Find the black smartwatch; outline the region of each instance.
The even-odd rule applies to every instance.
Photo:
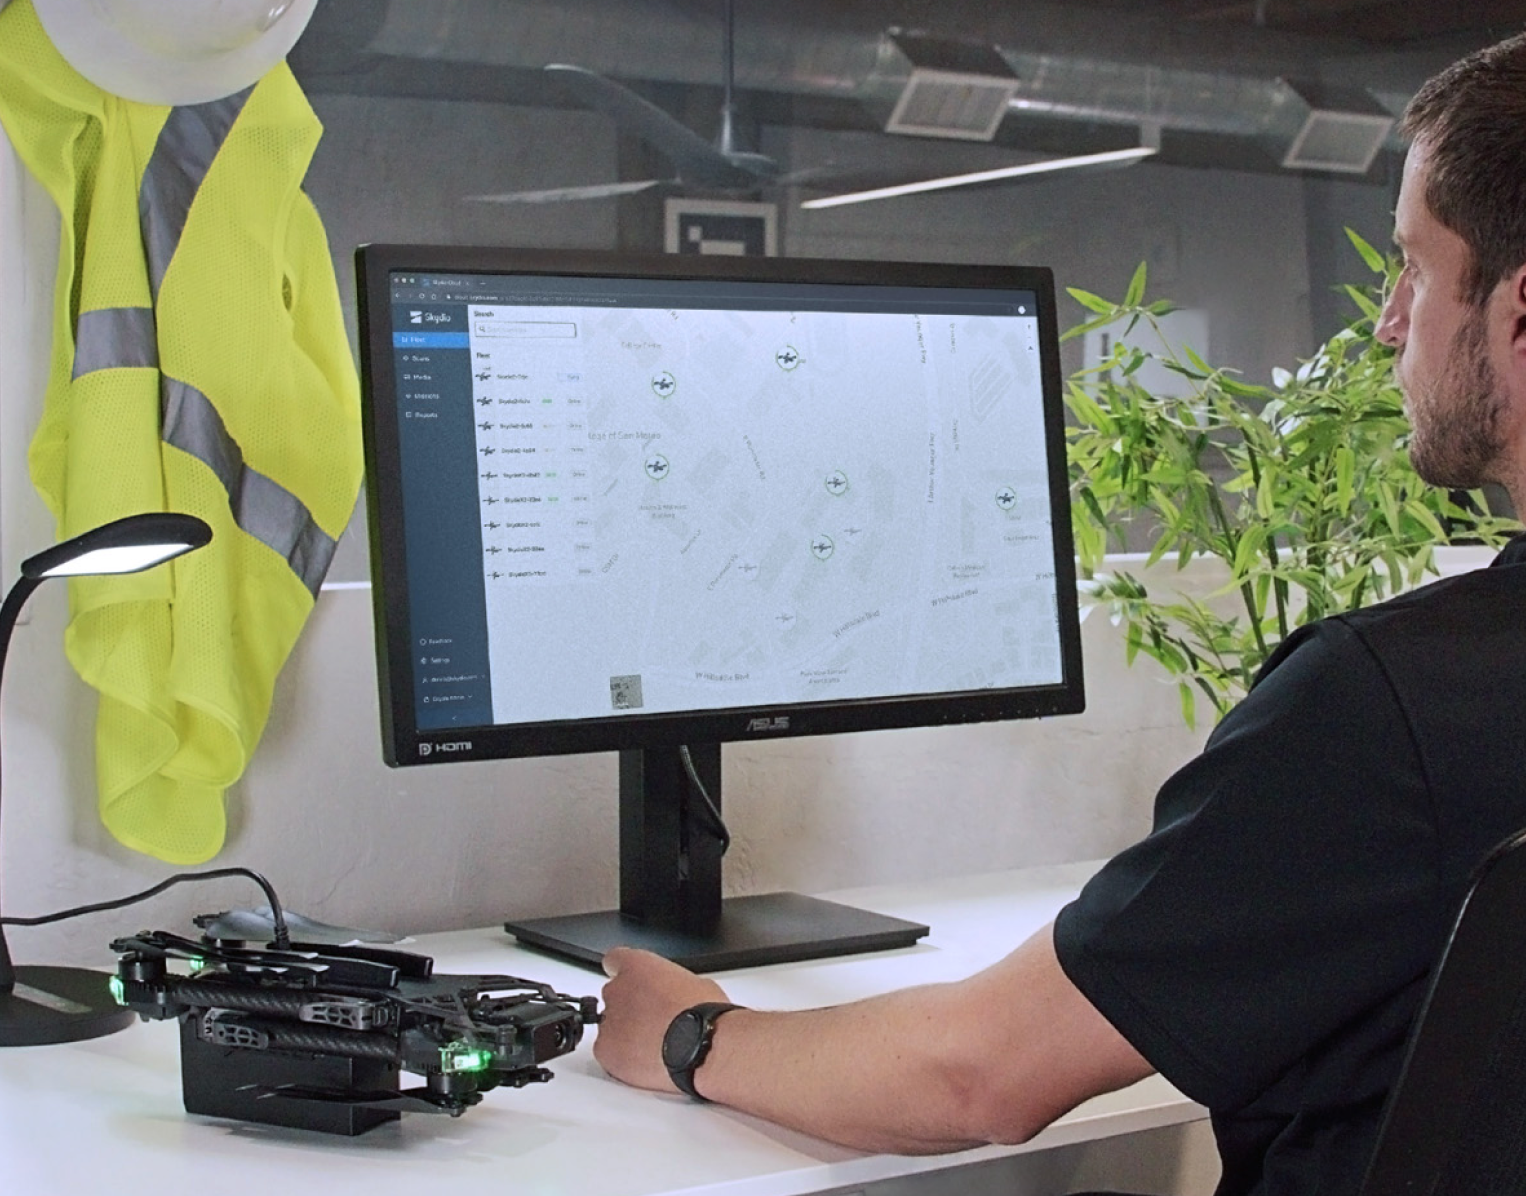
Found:
[[[719,1017],[740,1006],[723,1002],[709,1002],[696,1005],[681,1012],[673,1019],[664,1035],[661,1048],[662,1060],[675,1086],[694,1099],[706,1100],[695,1088],[694,1074],[707,1057],[711,1046],[715,1024]]]

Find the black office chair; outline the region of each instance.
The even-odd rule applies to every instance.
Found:
[[[1377,1146],[1359,1196],[1521,1196],[1526,1193],[1526,831],[1497,846],[1480,867],[1435,972],[1411,1036],[1404,1063],[1386,1108]]]

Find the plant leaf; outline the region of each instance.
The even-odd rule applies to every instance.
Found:
[[[1110,309],[1108,313],[1096,317],[1082,324],[1072,327],[1060,335],[1061,342],[1073,339],[1095,329],[1111,324],[1119,318],[1119,313]]]
[[[1387,270],[1387,263],[1383,255],[1374,248],[1350,227],[1344,229],[1346,235],[1370,270],[1377,274],[1385,274]]]
[[[1147,262],[1141,261],[1134,274],[1126,291],[1122,306],[1127,307],[1137,307],[1144,296],[1147,272]]]
[[[1181,682],[1177,685],[1181,709],[1181,715],[1186,726],[1190,729],[1195,729],[1195,718],[1196,704],[1194,692],[1189,684],[1185,682]]]
[[[1094,294],[1075,287],[1066,287],[1067,293],[1080,304],[1094,312],[1102,314],[1112,315],[1116,313],[1117,309],[1114,304]]]

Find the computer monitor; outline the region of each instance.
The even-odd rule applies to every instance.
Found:
[[[357,250],[368,508],[384,758],[394,767],[567,753],[619,752],[620,909],[508,923],[520,941],[592,965],[615,943],[644,945],[701,970],[913,944],[928,927],[790,893],[722,899],[721,743],[1064,714],[1084,707],[1052,274],[1042,268],[369,244]]]

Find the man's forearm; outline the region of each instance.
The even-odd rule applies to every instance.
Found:
[[[904,991],[839,1007],[790,1013],[734,1011],[718,1021],[709,1059],[696,1074],[696,1087],[703,1096],[797,1130],[862,1150],[906,1154],[929,1154],[958,1150],[1013,1136],[1015,1127],[994,1128],[982,1108],[978,1077],[962,1066],[962,1052],[951,1041],[949,1019],[956,1014],[949,986],[934,986]],[[1042,1127],[1018,1131],[1023,1138]]]
[[[1055,956],[1049,928],[992,967],[958,983],[923,986],[826,1009],[781,1013],[734,1010],[716,1020],[710,1051],[692,1077],[700,1095],[798,1130],[865,1150],[917,1154],[955,1150],[982,1143],[1023,1141],[1083,1099],[1148,1075],[1152,1069],[1067,980]],[[594,1044],[594,1055],[610,1074],[627,1083],[660,1091],[676,1091],[659,1056],[663,1032],[676,1013],[696,1003],[727,999],[720,986],[652,955],[619,949],[606,956],[605,1016]]]

